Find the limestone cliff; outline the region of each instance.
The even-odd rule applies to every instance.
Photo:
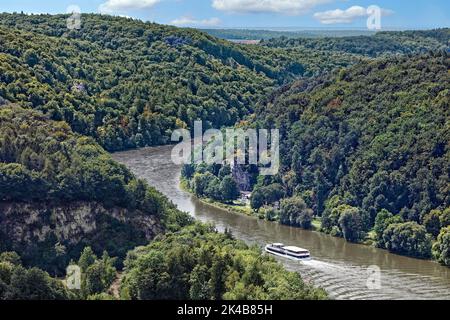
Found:
[[[113,256],[124,257],[125,253],[136,246],[146,244],[158,234],[163,231],[159,220],[156,216],[147,215],[140,211],[131,211],[120,207],[105,208],[102,204],[94,202],[74,202],[66,204],[52,203],[32,203],[4,202],[0,204],[0,250],[15,250],[31,265],[40,265],[40,260],[45,261],[52,255],[58,256],[58,249],[65,263],[67,259],[76,257],[80,250],[87,245],[91,246],[100,253],[105,249]]]

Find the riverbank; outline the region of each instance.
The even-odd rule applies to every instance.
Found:
[[[180,189],[188,193],[197,198],[199,202],[203,203],[215,208],[226,211],[233,214],[237,214],[246,216],[261,220],[264,220],[271,223],[275,223],[280,224],[280,222],[276,220],[268,220],[263,216],[258,214],[248,205],[244,205],[236,202],[228,204],[226,204],[210,198],[201,198],[196,196],[193,191],[189,186],[187,180],[181,177],[180,180]],[[372,230],[367,233],[366,238],[362,241],[356,244],[364,245],[365,246],[376,247],[376,233]],[[315,217],[312,221],[311,225],[312,225],[311,231],[332,236],[322,231],[322,222],[321,218]]]
[[[256,217],[252,209],[247,205],[239,204],[235,202],[231,204],[227,204],[214,200],[210,198],[201,198],[197,197],[198,200],[203,203],[216,208],[227,211],[231,213],[243,215],[252,217]],[[194,196],[195,196],[194,192],[190,188],[187,181],[180,177],[180,189]]]
[[[210,206],[223,210],[230,212],[230,213],[243,215],[266,221],[275,223],[279,223],[279,221],[272,221],[268,220],[261,216],[258,216],[253,209],[251,209],[250,205],[244,205],[240,203],[235,202],[231,204],[227,204],[214,200],[210,198],[201,198],[196,196],[190,188],[187,181],[180,177],[180,189],[194,196],[201,202]],[[320,218],[315,217],[312,222],[312,229],[309,231],[321,232],[321,227],[322,223]]]

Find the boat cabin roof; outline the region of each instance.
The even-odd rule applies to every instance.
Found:
[[[308,250],[301,248],[293,246],[286,246],[288,247],[284,247],[284,249],[295,253],[305,253],[309,252]]]

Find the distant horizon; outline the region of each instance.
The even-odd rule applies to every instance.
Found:
[[[109,14],[94,12],[84,12],[81,14],[89,14],[109,16],[113,17],[137,20],[146,23],[152,23],[182,28],[188,28],[200,30],[234,30],[257,31],[286,32],[290,32],[294,33],[304,31],[356,31],[360,32],[373,33],[387,31],[420,31],[442,29],[449,29],[450,26],[434,27],[419,26],[414,28],[402,27],[384,27],[379,30],[370,30],[364,27],[338,26],[333,27],[329,26],[316,26],[312,27],[298,26],[279,26],[275,27],[267,26],[211,26],[207,27],[175,26],[174,25],[150,20],[144,20],[140,18],[124,16],[123,15]],[[49,13],[41,12],[32,13],[20,11],[22,12],[14,11],[15,12],[0,11],[0,14],[11,14],[42,15],[68,15],[64,12]]]
[[[368,30],[367,28],[349,27],[297,27],[294,26],[290,27],[199,27],[193,29],[206,30],[237,30],[260,31],[288,32],[313,31],[358,31],[370,33],[373,33],[385,31],[406,31],[425,30],[446,29],[450,28],[450,27],[433,27],[413,28],[389,27],[383,28],[380,30]]]
[[[9,3],[0,3],[0,12],[16,12],[54,14],[72,12],[70,8],[78,7],[81,13],[100,13],[128,17],[160,24],[201,29],[209,29],[282,30],[358,30],[367,29],[367,21],[369,16],[369,9],[375,4],[381,11],[381,30],[427,30],[450,27],[450,2],[446,0],[419,0],[412,2],[404,0],[393,1],[383,0],[286,0],[282,1],[276,0],[257,1],[253,0],[62,0],[57,2],[44,0],[38,2],[30,0],[17,0]]]

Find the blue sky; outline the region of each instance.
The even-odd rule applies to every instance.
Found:
[[[147,21],[183,26],[198,27],[251,28],[324,28],[328,29],[339,28],[365,28],[367,19],[366,9],[371,5],[378,5],[382,10],[382,29],[417,29],[441,27],[450,27],[450,0],[416,0],[412,1],[404,0],[391,1],[385,0],[234,0],[62,0],[57,1],[41,0],[15,0],[0,2],[0,12],[55,13],[65,13],[70,5],[76,5],[84,12],[104,13],[129,16]]]

